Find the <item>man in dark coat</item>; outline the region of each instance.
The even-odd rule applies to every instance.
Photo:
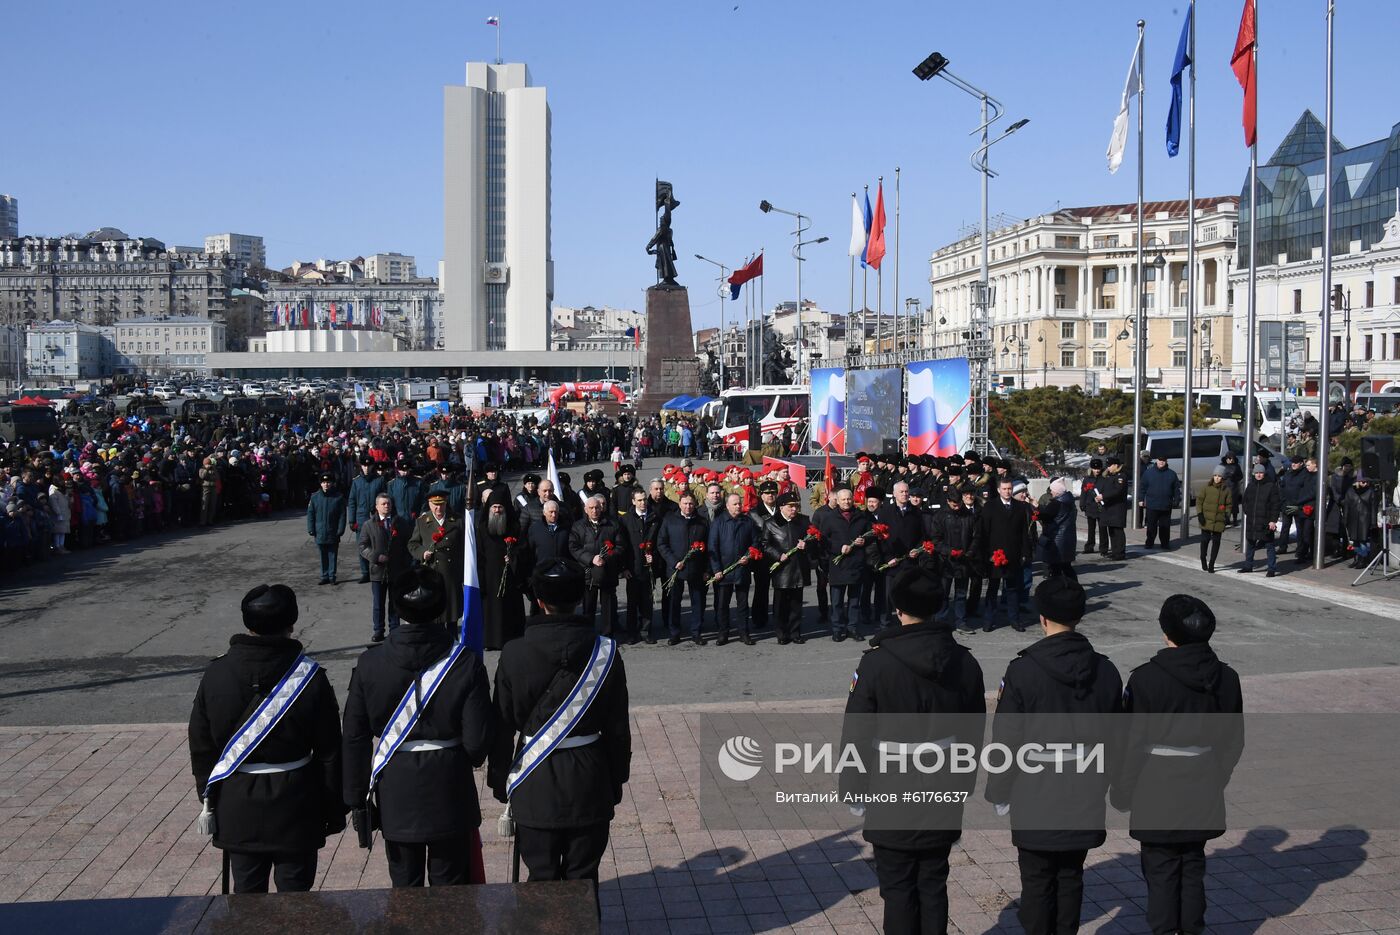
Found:
[[[1166,647],[1131,672],[1124,694],[1124,711],[1135,716],[1130,722],[1122,765],[1112,785],[1111,801],[1115,808],[1131,811],[1130,835],[1141,843],[1141,867],[1147,886],[1147,924],[1152,932],[1201,932],[1205,930],[1205,842],[1223,835],[1225,827],[1224,791],[1242,754],[1244,742],[1241,683],[1237,673],[1219,660],[1209,643],[1217,622],[1211,609],[1198,598],[1178,593],[1165,600],[1158,616]],[[1186,717],[1192,714],[1211,715],[1208,719]]]
[[[446,507],[447,495],[439,490],[428,496],[428,510],[417,518],[409,543],[410,558],[440,575],[446,594],[446,600],[440,623],[444,626],[455,630],[462,616],[463,605],[464,535],[462,519],[448,514]]]
[[[1004,591],[1007,620],[1018,632],[1026,629],[1020,618],[1021,609],[1026,600],[1023,567],[1032,560],[1032,510],[1029,504],[1012,498],[1013,481],[1007,477],[999,481],[995,492],[982,509],[978,517],[977,538],[980,550],[979,559],[989,576],[985,600],[986,604],[984,631],[993,631],[998,586]]]
[[[629,551],[629,563],[626,587],[627,607],[624,625],[627,644],[635,644],[643,638],[649,645],[657,642],[652,631],[654,582],[659,575],[660,563],[655,552],[655,541],[663,513],[651,506],[652,501],[639,486],[630,490],[631,502],[629,509],[619,520],[627,535]]]
[[[471,868],[478,861],[480,813],[473,770],[485,762],[495,735],[497,721],[485,668],[474,652],[463,651],[445,673],[417,720],[380,774],[375,789],[375,809],[367,809],[374,739],[383,737],[406,694],[425,690],[420,677],[452,651],[456,629],[440,625],[448,601],[441,577],[422,567],[401,574],[393,583],[391,595],[403,623],[383,642],[361,653],[351,677],[344,717],[344,793],[358,830],[376,819],[381,832],[393,887],[424,886],[425,877],[433,886],[485,881],[472,879]]]
[[[688,490],[681,492],[678,511],[667,515],[662,520],[657,534],[656,547],[667,580],[675,578],[665,599],[669,600],[669,645],[677,645],[681,639],[681,603],[684,592],[689,590],[691,623],[690,638],[695,645],[706,645],[707,639],[702,635],[706,594],[706,572],[709,566],[705,551],[709,536],[708,525],[697,509],[695,495]]]
[[[1093,554],[1097,549],[1104,555],[1107,551],[1107,540],[1106,529],[1102,536],[1095,536],[1100,530],[1101,507],[1095,494],[1104,468],[1103,462],[1096,457],[1090,460],[1090,473],[1082,482],[1078,500],[1079,508],[1086,520],[1087,531],[1085,544],[1083,550],[1084,554]],[[1096,539],[1100,540],[1102,544],[1096,547]]]
[[[387,489],[394,501],[396,514],[412,521],[416,520],[423,508],[425,490],[422,480],[412,473],[412,464],[406,455],[401,454],[396,464],[396,476],[388,482]]]
[[[1308,473],[1305,467],[1305,458],[1300,452],[1290,458],[1290,467],[1277,477],[1277,484],[1282,510],[1279,522],[1277,553],[1286,555],[1291,530],[1296,522],[1299,542],[1298,550],[1301,554],[1303,546],[1302,506],[1306,496],[1310,502],[1315,500],[1316,478]]]
[[[531,880],[598,879],[598,865],[607,848],[610,824],[630,774],[631,742],[626,672],[619,653],[600,685],[595,699],[563,739],[508,797],[518,851]],[[537,567],[530,582],[541,614],[533,617],[522,639],[513,641],[502,650],[495,676],[495,705],[502,728],[491,752],[486,781],[499,801],[507,802],[507,778],[526,738],[534,736],[565,702],[587,666],[597,640],[591,616],[573,613],[585,592],[585,569],[570,561],[560,560]]]
[[[372,640],[379,643],[384,639],[386,619],[389,630],[395,629],[400,621],[388,595],[390,583],[413,564],[408,549],[408,542],[413,533],[413,524],[394,514],[392,501],[387,492],[381,491],[375,498],[373,515],[361,522],[357,543],[361,560],[369,567],[372,601]]]
[[[1377,548],[1384,547],[1385,543],[1378,544],[1379,536],[1377,525],[1377,515],[1380,504],[1379,491],[1364,474],[1358,472],[1342,501],[1342,524],[1346,532],[1348,541],[1354,546],[1354,557],[1350,567],[1362,568],[1369,564]]]
[[[1094,501],[1098,504],[1100,512],[1098,520],[1101,525],[1100,554],[1116,561],[1122,560],[1125,556],[1125,531],[1127,520],[1129,493],[1127,480],[1123,474],[1121,459],[1116,456],[1111,456],[1106,459],[1105,473],[1096,481]]]
[[[802,594],[810,579],[811,563],[821,541],[810,536],[809,530],[814,528],[806,517],[800,513],[800,500],[795,492],[789,492],[778,499],[778,515],[763,525],[762,547],[766,558],[757,564],[769,568],[778,563],[778,568],[770,573],[775,601],[775,625],[778,645],[801,644],[806,641],[801,632]]]
[[[844,641],[848,636],[858,637],[860,606],[860,591],[867,558],[865,547],[872,526],[871,513],[855,506],[852,490],[840,487],[837,491],[835,509],[823,516],[819,529],[821,533],[820,548],[821,560],[825,562],[830,593],[831,621],[831,637],[834,642]]]
[[[541,505],[541,519],[531,524],[528,531],[527,542],[530,552],[528,567],[532,568],[538,565],[554,559],[569,556],[568,541],[570,525],[562,519],[560,505],[557,501],[551,500]]]
[[[365,454],[359,461],[359,473],[350,484],[347,505],[348,520],[352,532],[359,534],[361,524],[368,522],[376,516],[376,497],[381,493],[386,492],[387,486],[383,478],[378,475],[373,458]],[[366,583],[374,580],[371,574],[371,563],[361,554],[359,562],[361,574],[360,583]]]
[[[751,595],[751,624],[754,632],[760,632],[769,626],[769,595],[770,585],[768,567],[769,563],[761,562],[752,570]],[[760,540],[764,539],[764,526],[778,516],[778,485],[772,481],[766,481],[759,485],[759,500],[747,514],[757,527]]]
[[[1142,490],[1137,492],[1136,497],[1139,507],[1145,508],[1146,548],[1152,548],[1156,539],[1163,550],[1170,550],[1171,514],[1175,506],[1181,499],[1181,485],[1177,473],[1168,467],[1167,457],[1160,455],[1141,470]]]
[[[1265,465],[1257,463],[1253,466],[1252,480],[1245,488],[1242,507],[1246,525],[1245,561],[1238,573],[1248,573],[1253,571],[1256,550],[1261,545],[1265,546],[1268,568],[1267,577],[1274,577],[1276,573],[1276,535],[1282,511],[1282,505],[1277,483],[1267,476]]]
[[[896,559],[905,559],[924,542],[924,514],[910,502],[910,486],[908,482],[901,480],[894,483],[891,489],[891,501],[881,505],[874,517],[874,521],[886,525],[890,534],[871,550],[871,558],[877,566]],[[888,572],[879,573],[874,587],[885,589],[885,605],[891,617],[888,621],[879,621],[880,625],[895,625],[897,616],[887,596],[902,567],[898,564]]]
[[[317,545],[320,556],[320,584],[335,584],[339,541],[346,529],[346,507],[345,498],[334,490],[334,477],[328,473],[321,476],[320,488],[308,502],[306,514],[307,531]]]
[[[1104,771],[1050,768],[1043,764],[1077,760],[1078,748],[1066,752],[1046,751],[1025,753],[1038,771],[1022,770],[1017,766],[988,776],[985,797],[1002,814],[1011,813],[1012,843],[1017,847],[1022,889],[1018,918],[1028,935],[1078,930],[1083,894],[1083,866],[1089,850],[1104,844],[1104,800],[1115,766],[1106,762]],[[1042,742],[1045,737],[1024,735],[1028,714],[1112,714],[1122,710],[1122,680],[1114,665],[1075,630],[1086,609],[1085,592],[1076,580],[1061,576],[1043,581],[1035,593],[1043,638],[1020,652],[1008,665],[999,693],[991,739],[1017,752],[1025,743]],[[1112,736],[1096,737],[1091,725],[1076,723],[1073,740],[1090,747],[1099,739],[1111,751],[1121,747]],[[1070,813],[1078,818],[1074,830],[1045,830],[1048,820]],[[1052,733],[1057,725],[1054,721],[1043,721]]]
[[[199,684],[189,722],[189,748],[197,795],[203,800],[208,792],[215,823],[213,845],[227,852],[234,893],[267,893],[270,874],[280,892],[310,890],[316,879],[317,854],[328,836],[344,829],[346,812],[341,800],[341,736],[337,701],[324,669],[318,670],[264,740],[260,741],[236,772],[207,791],[207,781],[228,742],[294,666],[304,647],[291,637],[298,615],[295,593],[284,585],[259,585],[242,598],[241,611],[247,633],[231,636],[228,651],[210,662]]]
[[[730,604],[737,595],[737,610],[742,628],[742,641],[747,645],[753,645],[748,602],[749,592],[749,578],[751,566],[764,561],[761,557],[756,560],[750,557],[751,548],[761,552],[757,527],[742,511],[742,495],[729,493],[725,502],[725,509],[710,526],[708,545],[709,566],[714,578],[716,619],[718,631],[717,645],[725,645],[728,641],[731,624]],[[726,568],[737,563],[737,567],[725,573]]]
[[[967,596],[973,565],[980,553],[977,537],[978,529],[977,516],[973,507],[964,506],[961,490],[950,485],[947,489],[945,506],[930,518],[930,538],[935,545],[945,598],[947,603],[940,615],[941,619],[950,619],[960,632],[970,633],[976,630],[967,621]]]
[[[586,586],[581,613],[590,617],[599,612],[598,633],[604,636],[613,636],[617,621],[617,585],[629,562],[629,548],[625,532],[610,512],[606,495],[597,493],[584,504],[585,516],[570,528],[569,551],[573,559],[586,570]]]
[[[938,583],[913,568],[897,573],[889,595],[899,623],[876,633],[852,677],[845,713],[861,717],[847,720],[842,747],[860,737],[863,763],[880,763],[881,752],[873,746],[899,731],[879,728],[877,715],[918,715],[928,720],[928,735],[919,740],[951,740],[980,746],[986,714],[983,673],[972,653],[954,641],[947,624],[934,619],[943,598]],[[962,800],[948,805],[927,804],[919,826],[892,830],[890,821],[880,821],[881,805],[853,807],[853,811],[865,811],[864,838],[871,844],[884,907],[884,931],[901,933],[946,932],[948,920],[947,880],[951,847],[961,837]],[[842,771],[841,793],[879,794],[887,790],[871,787],[884,777],[850,771]],[[938,776],[937,792],[972,791],[976,774],[968,774],[960,790],[948,786],[946,776]],[[892,777],[902,792],[912,788],[908,774]]]
[[[525,617],[522,588],[527,575],[526,554],[510,496],[502,487],[490,488],[486,504],[476,512],[475,534],[478,576],[483,616],[484,649],[499,650],[509,641],[520,636],[525,626]]]

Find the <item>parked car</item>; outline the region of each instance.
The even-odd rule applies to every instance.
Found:
[[[1210,482],[1212,471],[1220,463],[1227,452],[1234,453],[1243,472],[1248,472],[1251,458],[1245,456],[1245,439],[1243,433],[1209,429],[1199,429],[1192,432],[1191,484],[1193,498]],[[1153,430],[1146,433],[1144,448],[1149,461],[1161,456],[1165,457],[1170,468],[1184,480],[1183,464],[1184,430]],[[1256,443],[1255,451],[1266,453],[1276,473],[1288,470],[1290,460],[1262,443]]]

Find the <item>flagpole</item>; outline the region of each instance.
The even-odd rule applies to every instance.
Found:
[[[882,353],[883,341],[883,323],[882,300],[883,296],[882,277],[883,259],[882,255],[880,265],[877,269],[877,315],[876,354]],[[880,187],[877,191],[877,199],[880,205],[880,214],[883,219],[883,211],[882,188],[883,176],[878,176],[878,182]],[[882,251],[884,242],[883,237],[884,230],[882,225],[880,230],[882,239]]]
[[[863,261],[862,280],[862,308],[860,334],[860,354],[864,356],[866,347],[865,342],[868,325],[868,266]],[[866,252],[868,248],[870,233],[869,224],[867,219],[866,230]],[[869,205],[867,184],[864,188],[865,206]]]
[[[1247,293],[1246,355],[1246,408],[1245,423],[1246,457],[1249,462],[1244,469],[1252,471],[1253,448],[1256,429],[1255,408],[1257,305],[1256,277],[1257,265],[1256,243],[1258,186],[1257,181],[1257,100],[1258,74],[1258,16],[1256,3],[1254,10],[1254,40],[1252,44],[1252,86],[1256,95],[1255,126],[1255,139],[1250,148],[1249,188],[1250,192],[1248,257],[1249,261]],[[1241,525],[1241,549],[1247,546],[1248,516],[1244,515]],[[1285,335],[1284,354],[1286,359],[1287,347]]]
[[[899,287],[900,273],[900,166],[895,168],[896,222],[896,237],[894,291],[893,301],[894,329],[893,345],[897,356],[899,347],[900,321],[900,291]],[[896,355],[896,364],[899,359]]]
[[[1195,96],[1196,88],[1195,39],[1196,33],[1195,0],[1191,0],[1189,10],[1190,20],[1188,44],[1190,63],[1188,118],[1188,227],[1186,361],[1184,380],[1184,418],[1182,495],[1180,527],[1180,536],[1183,540],[1189,535],[1192,497],[1192,434],[1193,372],[1195,360],[1196,246],[1195,163]]]
[[[1331,435],[1327,407],[1330,400],[1330,375],[1332,308],[1332,231],[1333,187],[1332,183],[1333,73],[1333,50],[1334,0],[1327,0],[1326,25],[1326,59],[1324,161],[1324,207],[1322,261],[1322,290],[1320,338],[1319,427],[1317,447],[1318,470],[1315,512],[1325,518],[1329,478],[1331,471],[1329,460]],[[1315,521],[1313,563],[1314,569],[1322,570],[1326,557],[1326,522],[1320,519]],[[1287,355],[1287,331],[1285,327],[1284,340],[1284,360]],[[1389,544],[1383,542],[1380,547],[1385,548]]]
[[[1141,455],[1143,400],[1145,332],[1144,233],[1144,80],[1145,20],[1138,20],[1138,31],[1137,146],[1137,188],[1136,291],[1134,339],[1134,366],[1132,491],[1130,497],[1132,508],[1132,529],[1142,529],[1141,515],[1136,506],[1141,486]]]
[[[854,314],[854,273],[855,255],[851,253],[850,260],[850,290],[848,316],[846,332],[847,356],[850,357],[850,336],[854,328],[855,317]],[[854,192],[851,194],[853,208],[856,204],[856,196]]]
[[[756,364],[756,384],[760,384],[762,380],[762,372],[765,337],[764,333],[766,326],[766,313],[764,291],[766,276],[760,275],[759,279],[760,283],[759,292],[759,306],[757,310],[758,328],[758,341],[759,355]],[[761,245],[760,254],[764,253],[764,249]]]

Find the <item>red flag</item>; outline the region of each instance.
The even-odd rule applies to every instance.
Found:
[[[879,270],[882,259],[886,253],[886,243],[884,233],[886,218],[883,200],[883,187],[881,181],[877,194],[877,198],[868,243],[866,261],[870,267]]]
[[[336,303],[332,302],[329,307],[329,322],[332,327],[337,323],[337,307]]]
[[[757,257],[736,271],[729,277],[728,282],[731,287],[731,299],[736,301],[740,293],[740,288],[746,283],[758,277],[763,275],[763,256],[761,252]]]
[[[825,462],[824,479],[825,491],[829,496],[834,488],[834,475],[832,465],[830,459],[830,449],[828,448],[825,454]]]
[[[1244,92],[1242,120],[1246,146],[1253,146],[1256,141],[1257,104],[1256,91],[1256,60],[1255,55],[1256,43],[1255,0],[1245,0],[1240,26],[1231,60],[1231,66]]]
[[[634,348],[640,348],[641,330],[641,326],[639,325],[634,328]]]

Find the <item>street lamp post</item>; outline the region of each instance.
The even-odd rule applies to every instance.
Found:
[[[1134,326],[1134,405],[1132,482],[1133,486],[1129,502],[1135,504],[1141,492],[1142,459],[1141,455],[1143,404],[1146,374],[1147,326],[1145,273],[1137,284],[1137,305]],[[1139,255],[1143,247],[1158,244],[1156,254],[1152,262],[1155,283],[1160,286],[1167,263],[1160,238],[1153,234],[1145,245],[1139,239]],[[1141,515],[1134,505],[1131,512],[1133,530],[1142,529]]]
[[[1338,285],[1333,289],[1333,310],[1343,312],[1345,359],[1344,381],[1345,391],[1344,398],[1350,400],[1352,391],[1351,382],[1351,307],[1350,290]]]
[[[800,376],[803,371],[803,355],[804,333],[802,317],[802,261],[801,248],[806,245],[828,242],[829,237],[823,236],[806,242],[801,239],[803,233],[810,228],[810,222],[805,228],[802,223],[811,219],[800,213],[778,208],[766,200],[761,200],[759,207],[763,213],[777,212],[795,217],[797,221],[797,228],[794,232],[795,242],[792,254],[796,262],[797,270],[796,333],[797,342],[796,375]]]
[[[986,450],[989,444],[988,429],[988,403],[990,391],[990,358],[992,353],[988,307],[989,259],[989,180],[997,174],[989,169],[988,156],[990,147],[1025,126],[1029,121],[1025,119],[1015,122],[1003,133],[994,139],[989,138],[989,127],[1004,115],[1004,106],[987,93],[947,71],[948,59],[935,50],[913,69],[914,75],[924,82],[938,75],[960,90],[979,100],[981,111],[981,125],[972,132],[981,136],[980,146],[971,154],[970,163],[981,175],[981,244],[979,279],[975,306],[977,312],[970,326],[969,359],[974,368],[972,383],[971,442],[975,448]]]
[[[717,283],[717,294],[720,300],[720,316],[721,320],[719,338],[719,370],[718,381],[721,394],[727,387],[725,376],[725,308],[724,303],[726,296],[725,285],[729,268],[724,264],[705,257],[697,253],[694,258],[714,265],[719,268]]]

